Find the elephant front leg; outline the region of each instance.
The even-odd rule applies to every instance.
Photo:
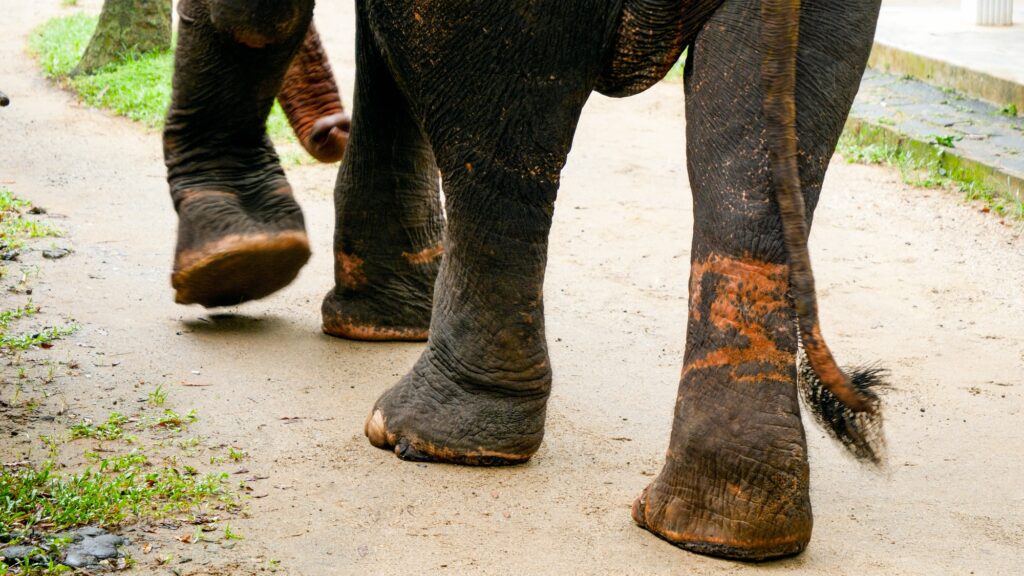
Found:
[[[181,21],[176,57],[172,99],[164,132],[164,150],[172,201],[180,219],[172,280],[177,303],[198,303],[208,307],[231,305],[266,296],[291,282],[310,255],[303,217],[265,130],[265,121],[285,73],[311,22],[313,0],[249,4],[228,0],[184,0],[179,6]]]
[[[446,254],[438,277],[428,347],[408,375],[377,400],[364,428],[372,445],[393,450],[401,459],[438,461],[476,465],[516,464],[530,459],[543,439],[546,404],[552,382],[544,331],[542,288],[552,204],[542,199],[549,195],[534,187],[520,198],[500,197],[491,190],[523,189],[517,174],[499,183],[463,170],[463,174],[446,181],[448,222]]]

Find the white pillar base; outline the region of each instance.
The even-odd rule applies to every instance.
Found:
[[[971,24],[985,26],[1007,26],[1012,25],[1013,9],[1013,0],[961,0],[961,10],[966,20]]]

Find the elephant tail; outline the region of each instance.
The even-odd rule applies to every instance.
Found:
[[[790,288],[794,302],[805,361],[800,380],[806,401],[818,421],[858,459],[881,464],[884,451],[884,437],[881,432],[882,419],[880,402],[875,390],[881,382],[882,371],[877,369],[857,369],[850,376],[838,366],[821,333],[814,281],[807,244],[808,226],[797,160],[798,149],[796,127],[796,70],[800,9],[800,0],[761,0],[762,44],[762,77],[767,139],[773,185],[780,213],[790,272]]]
[[[346,113],[330,66],[315,27],[311,22],[309,28],[297,54],[286,72],[278,99],[296,135],[303,146],[313,157],[322,162],[335,162],[342,158],[346,149],[350,126],[350,119]]]

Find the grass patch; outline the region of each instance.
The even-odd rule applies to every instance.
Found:
[[[90,106],[106,109],[156,129],[162,128],[170,101],[173,69],[173,50],[143,54],[128,53],[122,61],[101,68],[91,75],[69,76],[84,52],[98,21],[98,16],[79,13],[50,19],[31,33],[29,41],[29,51],[37,57],[45,75],[77,93]],[[275,103],[267,123],[267,132],[277,144],[299,144],[279,104]]]
[[[128,417],[116,412],[112,412],[108,417],[107,421],[99,425],[94,425],[85,421],[76,424],[71,427],[69,431],[69,436],[72,440],[77,439],[86,438],[102,440],[116,440],[124,437],[124,427],[129,421]]]
[[[237,499],[227,488],[227,473],[199,475],[170,466],[154,466],[144,454],[133,453],[102,460],[78,474],[60,474],[49,461],[37,467],[24,467],[0,472],[0,532],[7,533],[32,529],[55,531],[86,525],[112,527],[144,519],[160,518],[183,512],[195,512],[211,502],[233,505]]]
[[[16,255],[28,239],[62,236],[62,232],[52,225],[28,217],[32,207],[31,203],[16,196],[8,189],[0,188],[0,253]],[[47,347],[55,340],[74,332],[78,329],[76,324],[46,327],[38,331],[15,334],[9,332],[11,325],[17,321],[33,316],[40,311],[30,301],[24,306],[0,309],[0,353],[8,353],[14,351],[22,351],[35,346]],[[22,283],[27,279],[28,272],[23,268]],[[6,276],[6,268],[0,268],[0,277]]]
[[[28,218],[27,212],[32,208],[31,203],[16,196],[9,190],[5,188],[0,188],[0,251],[15,250],[24,246],[24,241],[29,238],[58,237],[62,235],[62,231],[47,223]]]
[[[953,159],[945,156],[942,149],[952,147],[955,140],[951,137],[934,137],[927,155],[901,142],[894,143],[884,138],[877,138],[868,130],[861,131],[845,130],[835,150],[850,163],[873,164],[889,166],[899,170],[903,183],[920,188],[944,188],[960,192],[967,201],[983,201],[988,210],[1000,215],[1024,220],[1024,202],[1004,197],[979,178],[974,178],[968,169],[957,170]],[[952,167],[948,166],[942,160],[948,160]]]
[[[194,409],[183,415],[176,412],[170,409],[166,409],[163,414],[157,417],[152,423],[152,427],[164,428],[175,431],[181,431],[190,424],[197,421],[198,417]]]
[[[80,328],[76,323],[52,327],[47,327],[37,332],[24,333],[19,335],[8,335],[5,330],[0,333],[0,349],[23,351],[33,347],[47,347],[51,346],[53,342],[62,338],[73,334]]]
[[[205,532],[214,530],[221,516],[241,514],[244,483],[235,484],[225,472],[204,473],[166,452],[167,441],[153,439],[146,418],[113,412],[103,423],[95,425],[87,421],[71,426],[60,438],[41,436],[49,455],[40,463],[21,462],[0,466],[0,534],[7,535],[3,545],[28,545],[38,549],[31,562],[6,565],[0,561],[0,576],[16,574],[42,576],[65,573],[68,569],[59,565],[67,541],[60,532],[83,526],[102,527],[116,533],[119,527],[139,522],[166,519],[176,526],[186,523],[198,526]],[[62,444],[83,456],[85,464],[67,472],[60,464]],[[69,442],[83,437],[101,443],[93,450],[80,451]],[[117,571],[131,566],[135,563],[130,556],[117,558]],[[242,537],[224,525],[224,541]],[[128,434],[132,430],[155,441],[147,444]]]

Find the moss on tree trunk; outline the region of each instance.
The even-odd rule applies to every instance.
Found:
[[[132,52],[141,53],[157,50],[165,50],[170,48],[171,34],[171,0],[105,0],[96,29],[82,58],[72,75],[88,74],[103,66],[121,60],[125,54]]]

